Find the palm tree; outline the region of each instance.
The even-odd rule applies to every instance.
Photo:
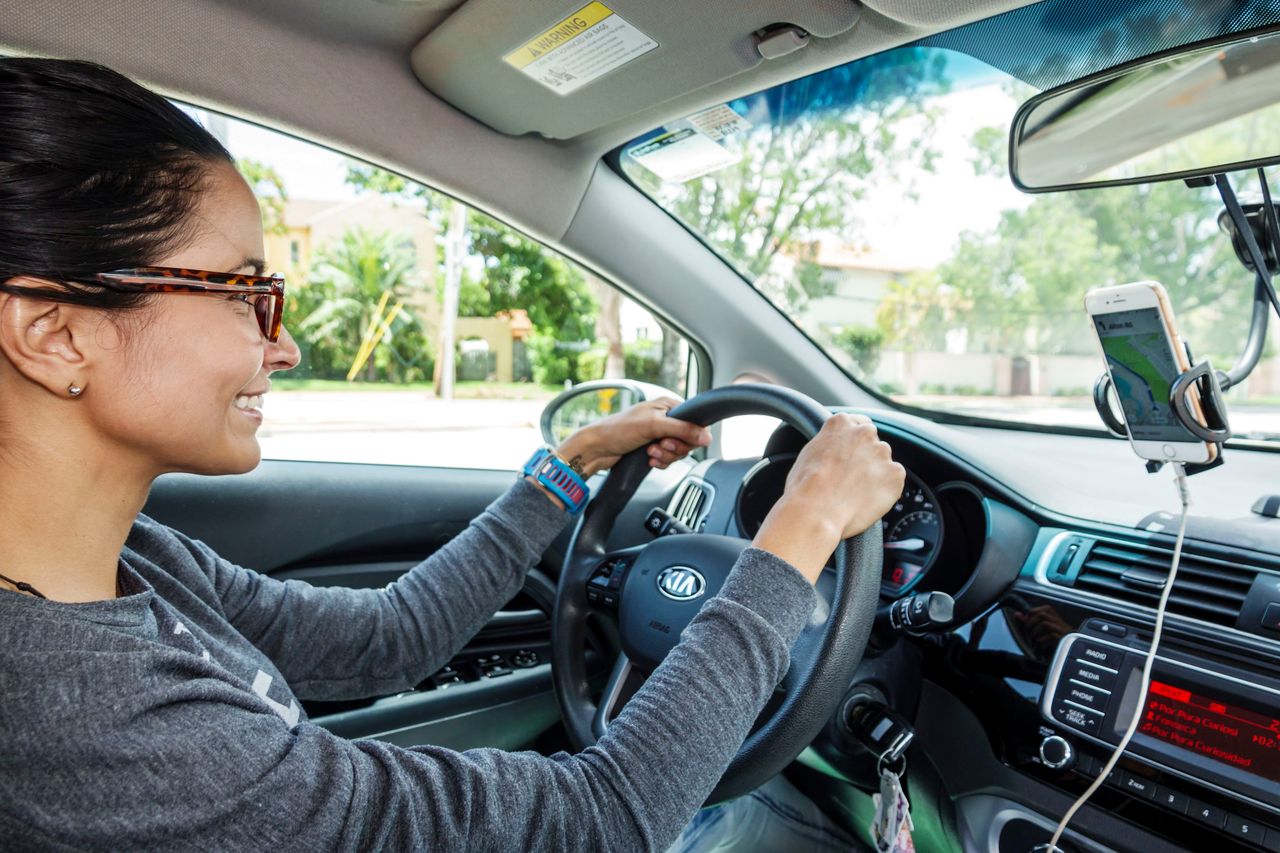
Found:
[[[395,304],[417,283],[418,263],[412,245],[400,234],[356,228],[345,232],[339,240],[323,247],[319,252],[307,285],[324,293],[324,298],[298,323],[298,329],[312,347],[326,350],[324,361],[333,367],[347,366],[353,363],[385,293],[391,292],[391,304]],[[366,364],[366,379],[377,379],[377,366],[371,357]],[[380,346],[392,346],[392,339],[384,339]]]

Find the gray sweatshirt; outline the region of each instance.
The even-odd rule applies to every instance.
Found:
[[[446,662],[521,586],[523,575],[562,528],[567,516],[530,483],[520,480],[454,540],[385,590],[349,590],[278,581],[220,559],[207,545],[139,516],[120,559],[126,595],[115,600],[71,605],[0,591],[0,850],[290,850],[585,851],[664,850],[713,788],[788,665],[788,652],[817,602],[810,584],[788,563],[756,548],[744,553],[719,595],[709,600],[683,633],[682,641],[611,725],[599,744],[576,755],[392,746],[375,740],[345,740],[308,721],[298,701],[359,698],[410,689]]]

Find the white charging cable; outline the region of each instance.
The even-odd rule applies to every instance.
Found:
[[[1143,717],[1153,664],[1161,638],[1167,605],[1178,571],[1190,505],[1190,498],[1185,469],[1181,463],[1172,463],[1182,510],[1170,571],[1160,596],[1152,639],[1142,672],[1141,687],[1132,719],[1124,735],[1097,777],[1085,792],[1069,808],[1059,823],[1047,849],[1053,853],[1058,851],[1057,844],[1071,819],[1104,782],[1112,771],[1133,737]]]

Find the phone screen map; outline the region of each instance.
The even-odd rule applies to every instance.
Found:
[[[1156,307],[1096,315],[1094,320],[1117,395],[1123,409],[1126,423],[1134,440],[1194,442],[1198,440],[1175,418],[1169,402],[1172,383],[1180,373],[1160,312]]]

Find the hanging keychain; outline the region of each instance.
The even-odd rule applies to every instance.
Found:
[[[914,828],[910,813],[910,806],[901,783],[901,776],[905,771],[906,761],[904,756],[899,756],[896,761],[886,762],[883,756],[879,763],[880,785],[879,793],[873,794],[874,814],[871,832],[878,853],[914,853],[915,849],[911,834]]]

